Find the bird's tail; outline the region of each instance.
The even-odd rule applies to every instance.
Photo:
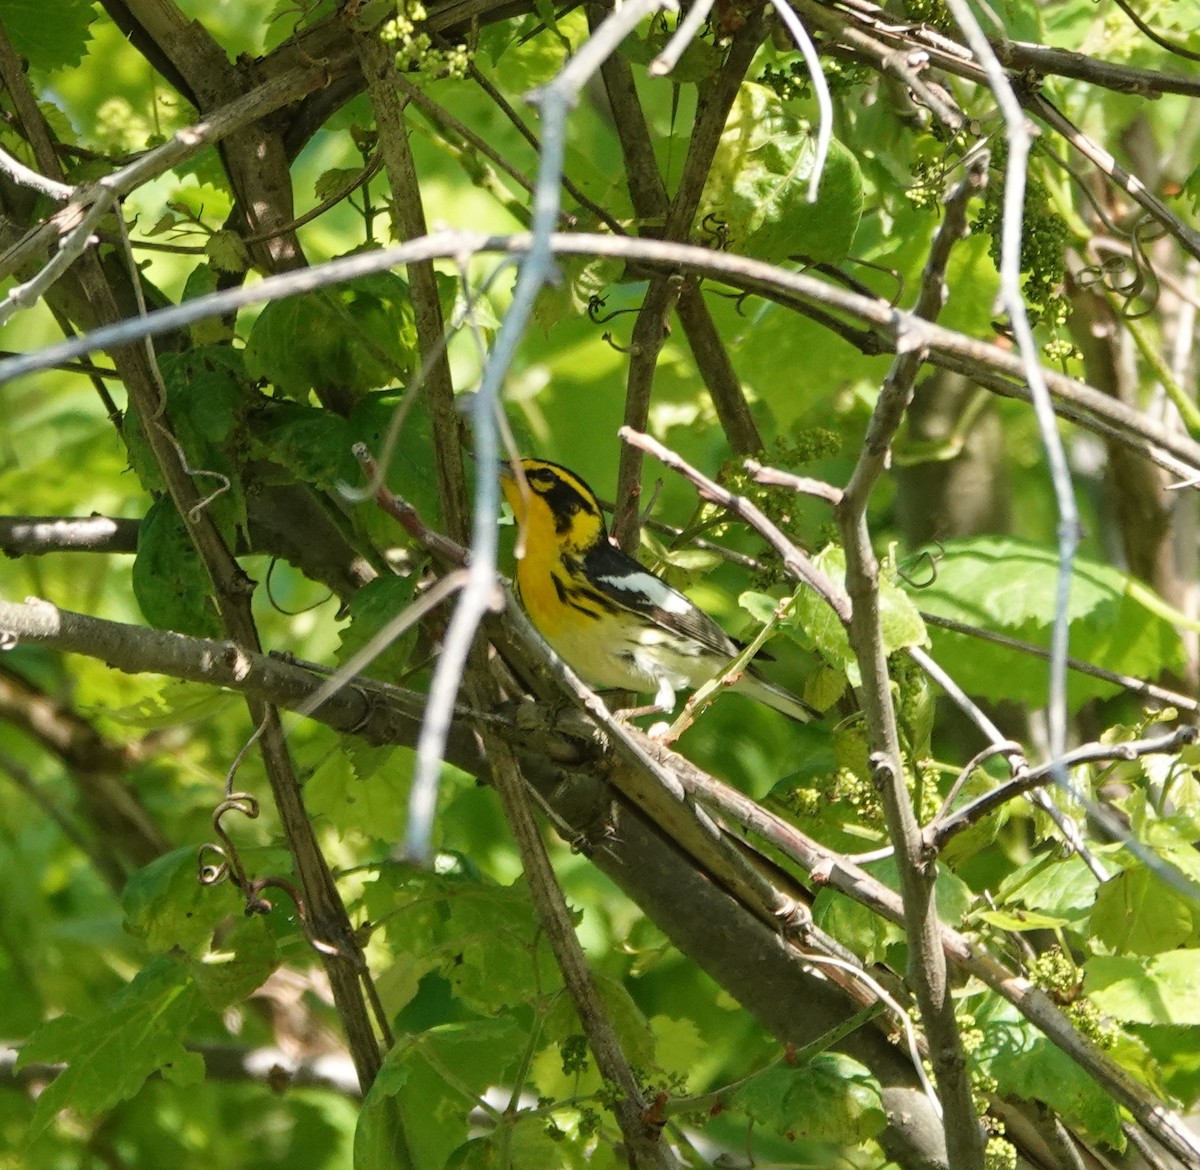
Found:
[[[805,722],[820,717],[820,713],[801,699],[778,687],[753,673],[746,671],[731,688],[798,721]]]

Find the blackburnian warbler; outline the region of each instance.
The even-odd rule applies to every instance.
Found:
[[[529,490],[525,491],[511,466],[503,465],[501,487],[524,535],[524,555],[517,563],[517,594],[535,627],[565,663],[591,685],[655,694],[655,708],[665,713],[674,709],[676,689],[694,689],[720,674],[739,653],[739,646],[701,609],[610,542],[597,498],[588,485],[571,471],[548,461],[524,458],[519,465]],[[798,720],[812,719],[816,713],[801,700],[770,684],[749,667],[736,678],[732,688]]]

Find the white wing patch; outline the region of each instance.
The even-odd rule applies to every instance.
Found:
[[[647,599],[656,607],[666,612],[681,615],[689,614],[694,607],[689,600],[655,576],[647,572],[636,572],[617,576],[603,576],[598,579],[614,590],[637,594]]]

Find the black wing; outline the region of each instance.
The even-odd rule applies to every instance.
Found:
[[[667,584],[625,553],[605,540],[588,551],[583,560],[583,569],[587,578],[601,595],[620,607],[643,615],[664,629],[696,641],[721,656],[733,659],[739,651],[738,646],[715,622],[684,595]]]

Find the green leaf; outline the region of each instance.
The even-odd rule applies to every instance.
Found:
[[[1125,1143],[1119,1106],[1080,1066],[1049,1040],[1012,1006],[989,991],[974,1016],[985,1037],[975,1056],[982,1070],[996,1079],[999,1092],[1046,1104],[1067,1122],[1120,1151]]]
[[[457,941],[454,961],[444,971],[457,997],[472,1010],[488,1015],[527,1001],[535,984],[534,965],[536,961],[544,981],[542,995],[551,991],[560,984],[523,882],[507,887],[481,887],[472,896],[455,898],[449,905],[451,917],[450,928]]]
[[[389,625],[393,623],[406,611],[412,600],[415,587],[415,578],[384,575],[370,582],[353,596],[349,605],[350,624],[343,628],[337,658],[339,664],[344,664],[374,641],[383,638]],[[403,676],[409,667],[410,656],[417,637],[417,627],[411,624],[408,629],[375,646],[376,653],[370,662],[359,668],[359,672],[380,678],[394,680]]]
[[[1022,910],[1006,911],[1000,910],[994,911],[986,910],[976,912],[975,917],[1001,930],[1018,932],[1053,929],[1069,924],[1067,919]]]
[[[416,357],[416,333],[408,287],[400,277],[386,272],[356,279],[336,288],[290,297],[266,305],[253,325],[245,349],[246,366],[252,377],[266,379],[284,394],[303,402],[309,392],[340,388],[356,395],[407,378]]]
[[[0,21],[16,52],[38,69],[53,70],[79,65],[83,59],[87,43],[91,39],[90,26],[97,14],[92,0],[54,0],[52,10],[38,0],[0,0]]]
[[[226,230],[217,232],[210,236],[205,246],[205,254],[215,272],[230,273],[244,273],[249,269],[251,262],[249,250],[238,234],[232,231]]]
[[[124,892],[123,902],[126,930],[144,942],[151,951],[164,952],[177,947],[194,954],[207,948],[215,926],[222,917],[238,911],[239,901],[231,885],[203,886],[198,879],[197,851],[192,847],[184,847],[156,859],[131,876]]]
[[[353,759],[340,750],[334,751],[305,783],[304,792],[305,805],[311,816],[331,823],[344,840],[349,833],[360,833],[369,839],[393,845],[402,840],[407,820],[408,799],[414,759],[411,749],[399,747],[387,752],[386,759],[375,768],[369,778],[360,775]]]
[[[816,139],[806,124],[786,111],[777,95],[761,85],[742,84],[723,131],[697,214],[697,223],[721,224],[728,233],[730,246],[740,253],[775,262],[797,255],[828,263],[840,263],[850,251],[863,207],[863,179],[856,158],[836,140],[832,141],[815,203],[808,203],[809,181],[816,162]]]
[[[202,1002],[185,963],[165,955],[151,961],[110,1003],[106,1010],[87,1020],[62,1015],[39,1028],[21,1051],[18,1067],[39,1063],[64,1063],[68,1066],[40,1095],[27,1140],[37,1137],[61,1109],[69,1107],[76,1112],[93,1117],[134,1096],[149,1076],[158,1072],[180,1085],[192,1085],[204,1079],[204,1059],[182,1046],[187,1029]]]
[[[593,978],[605,1011],[629,1060],[636,1066],[651,1067],[656,1061],[655,1038],[649,1023],[623,982],[601,972],[594,972]],[[558,1042],[582,1031],[573,1002],[565,995],[557,998],[543,1021],[542,1038]]]
[[[860,685],[861,679],[856,657],[851,649],[846,629],[831,608],[811,588],[800,587],[791,611],[781,627],[802,645],[814,647],[829,664],[841,670],[854,686]],[[924,623],[916,606],[904,591],[892,582],[884,571],[879,578],[880,621],[885,653],[890,655],[908,647],[927,645],[928,637]],[[813,563],[839,585],[844,584],[846,572],[845,553],[840,546],[830,544],[814,555]],[[764,595],[760,595],[755,607],[761,610]]]
[[[523,1049],[524,1035],[510,1020],[480,1018],[467,1023],[438,1026],[419,1035],[398,1036],[364,1102],[354,1141],[354,1170],[378,1170],[382,1167],[399,1167],[408,1170],[443,1170],[451,1153],[468,1138],[471,1113],[487,1088],[498,1082]]]
[[[389,488],[412,505],[427,525],[436,529],[440,521],[440,503],[438,491],[438,454],[433,435],[433,422],[424,398],[411,402],[403,391],[386,390],[367,395],[353,406],[348,420],[352,442],[363,442],[377,458],[383,459],[385,442],[392,429],[397,410],[402,408],[406,411],[398,443],[392,453],[386,468],[386,481]],[[386,546],[407,539],[398,528],[396,521],[371,502],[359,508],[358,515],[369,534]],[[351,482],[359,483],[362,479],[361,471],[356,470]]]
[[[1192,938],[1197,926],[1197,913],[1191,901],[1143,864],[1137,864],[1119,873],[1102,884],[1097,894],[1090,921],[1097,938],[1114,951],[1150,955],[1172,950]]]
[[[192,963],[191,970],[197,986],[209,1007],[218,1012],[243,1000],[263,984],[280,963],[276,941],[263,915],[255,915],[247,919],[243,917],[230,934],[222,940],[219,950],[212,950]]]
[[[879,584],[880,623],[885,653],[891,655],[911,647],[925,647],[929,645],[929,636],[917,606],[905,591],[890,580],[887,575],[882,575]]]
[[[834,1142],[840,1145],[862,1143],[881,1131],[886,1122],[878,1083],[867,1069],[849,1057],[833,1053],[822,1053],[809,1063],[798,1068],[776,1065],[750,1077],[730,1095],[729,1106],[745,1113],[753,1120],[789,1137]]]
[[[199,637],[218,638],[222,637],[222,628],[210,598],[207,572],[171,499],[164,496],[154,503],[139,526],[138,549],[132,572],[133,593],[145,619],[155,628],[175,631]]]
[[[363,169],[358,166],[348,168],[331,168],[321,173],[314,182],[314,193],[319,201],[323,201],[336,195],[348,187],[363,175]]]
[[[246,528],[246,503],[241,481],[241,459],[245,441],[244,424],[254,394],[246,382],[240,354],[227,346],[215,345],[178,354],[165,354],[158,360],[167,391],[166,410],[178,447],[176,454],[185,464],[205,509],[228,543],[235,544]],[[148,490],[159,492],[166,488],[145,433],[145,423],[132,409],[125,413],[124,435],[133,469]]]
[[[1002,882],[997,893],[997,902],[1002,906],[1018,903],[1030,909],[1077,922],[1084,918],[1091,909],[1096,897],[1097,881],[1082,859],[1074,853],[1065,858],[1048,853],[1036,857],[1017,870]]]
[[[830,889],[821,889],[813,903],[813,919],[821,929],[850,948],[868,964],[884,961],[890,947],[905,941],[902,927],[884,919],[857,901]]]
[[[1200,1025],[1200,949],[1186,949],[1157,954],[1145,960],[1127,956],[1099,956],[1089,959],[1084,965],[1084,989],[1089,998],[1103,1011],[1124,1022],[1141,1024]]]
[[[1055,610],[1058,564],[1057,552],[1015,539],[985,537],[946,543],[939,558],[937,579],[918,594],[921,608],[952,619],[1014,636],[1046,647]],[[1179,634],[1160,606],[1149,605],[1145,590],[1115,568],[1079,558],[1074,567],[1069,610],[1071,654],[1133,676],[1149,676],[1182,665],[1183,655]],[[1009,649],[933,627],[933,654],[967,691],[995,700],[1008,700],[1032,707],[1046,701],[1047,665],[1021,656]],[[1089,698],[1114,694],[1115,685],[1073,672],[1069,676],[1068,696],[1073,709]]]
[[[353,440],[347,420],[330,411],[290,402],[279,401],[268,404],[252,423],[253,435],[269,458],[289,470],[302,482],[329,491],[340,482],[352,483],[361,477],[359,467],[351,452]]]

